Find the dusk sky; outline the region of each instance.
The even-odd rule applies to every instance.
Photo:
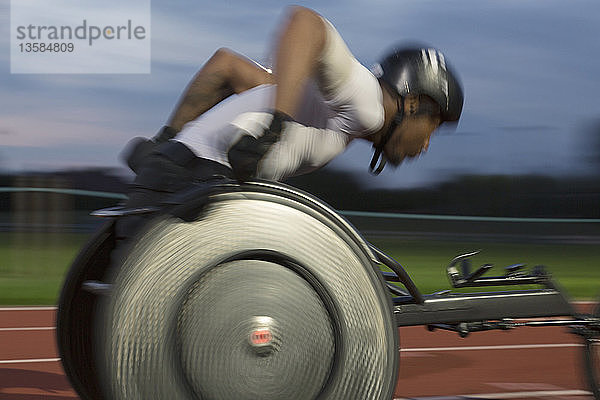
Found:
[[[591,124],[600,119],[600,2],[596,0],[534,1],[351,0],[298,2],[323,14],[335,25],[356,57],[369,67],[393,44],[403,40],[418,40],[442,49],[462,78],[466,99],[462,119],[455,132],[441,132],[433,138],[427,154],[394,170],[390,168],[378,177],[370,177],[367,171],[371,150],[367,144],[356,142],[330,166],[353,171],[371,186],[411,186],[428,183],[454,174],[471,173],[506,173],[581,174],[590,172],[592,166],[586,144]],[[79,167],[122,167],[117,154],[129,139],[136,136],[152,136],[165,122],[186,83],[217,48],[226,46],[265,64],[269,63],[273,40],[285,8],[280,1],[193,1],[189,0],[151,1],[151,74],[10,74],[10,0],[0,0],[1,35],[0,44],[0,171],[49,170]]]

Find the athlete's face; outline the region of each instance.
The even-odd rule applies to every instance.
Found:
[[[433,117],[430,115],[408,115],[403,118],[402,123],[396,127],[390,139],[384,147],[383,152],[388,161],[393,165],[398,166],[407,158],[414,158],[427,151],[430,141],[431,136],[435,130],[439,127],[440,123],[439,117]]]

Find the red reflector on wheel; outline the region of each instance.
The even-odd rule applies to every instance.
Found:
[[[271,333],[269,329],[263,329],[259,330],[255,330],[255,331],[251,333],[250,340],[251,344],[257,346],[269,344],[272,340],[273,338]]]

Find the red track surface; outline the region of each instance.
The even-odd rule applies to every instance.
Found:
[[[467,398],[510,398],[587,399],[580,361],[580,351],[578,338],[565,332],[564,328],[521,328],[508,332],[492,332],[476,333],[463,340],[451,332],[429,332],[421,327],[400,329],[402,351],[399,378],[396,390],[396,397],[406,398],[443,396],[448,399],[458,396],[478,394]],[[59,361],[53,359],[58,357],[55,342],[55,333],[54,329],[28,330],[22,328],[48,328],[54,326],[55,310],[40,311],[23,309],[13,310],[0,309],[0,400],[64,400],[78,398],[64,375]]]

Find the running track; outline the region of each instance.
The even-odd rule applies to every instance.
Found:
[[[563,328],[521,328],[508,332],[490,332],[476,333],[463,340],[451,332],[428,332],[422,327],[400,329],[401,351],[400,374],[396,390],[396,399],[527,399],[578,400],[591,399],[585,388],[579,357],[580,344],[574,335],[567,334]],[[24,307],[0,308],[0,400],[64,400],[77,398],[63,373],[56,351],[54,323],[56,312],[55,308]],[[580,304],[580,307],[590,308],[592,304]]]

